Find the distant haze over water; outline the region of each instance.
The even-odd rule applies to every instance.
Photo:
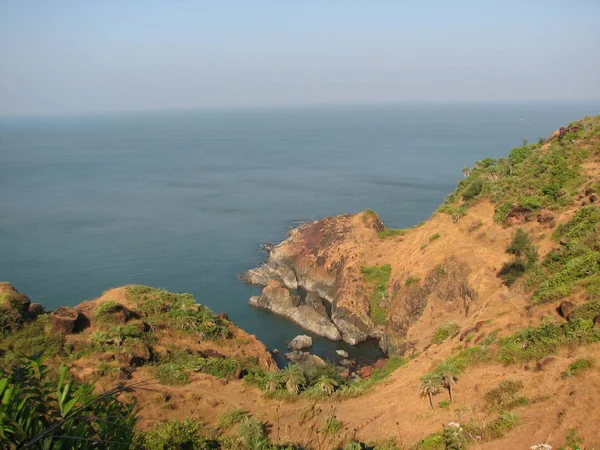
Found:
[[[284,240],[290,228],[302,222],[371,208],[391,227],[408,227],[428,218],[461,178],[461,168],[480,159],[504,156],[525,137],[531,142],[580,117],[600,113],[600,102],[591,103],[471,104],[436,103],[360,106],[233,109],[186,112],[166,112],[16,119],[0,118],[0,277],[51,309],[93,298],[108,288],[132,283],[150,285],[178,292],[190,292],[216,312],[226,311],[234,322],[269,345],[283,350],[285,341],[303,331],[284,319],[248,307],[247,299],[260,291],[235,280],[239,273],[260,263],[267,255],[259,251],[260,243]],[[318,338],[314,347],[317,354],[332,357],[334,349],[348,347]]]

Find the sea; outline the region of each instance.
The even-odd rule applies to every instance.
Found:
[[[446,103],[431,102],[370,105],[331,105],[136,112],[60,116],[0,117],[0,280],[8,281],[48,310],[94,298],[110,288],[128,284],[145,284],[177,292],[188,292],[216,312],[226,312],[235,323],[264,342],[268,348],[284,350],[288,341],[305,330],[280,317],[248,306],[249,297],[261,291],[237,280],[240,273],[261,263],[268,256],[259,250],[262,242],[279,243],[294,226],[320,218],[371,209],[377,212],[388,227],[407,228],[429,218],[462,177],[461,169],[481,159],[502,157],[525,139],[532,143],[563,125],[587,115],[600,114],[600,102]],[[359,360],[378,356],[377,343],[370,342],[354,347],[314,336],[313,353],[332,360],[337,349],[343,349]]]

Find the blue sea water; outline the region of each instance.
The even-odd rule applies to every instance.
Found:
[[[248,298],[260,291],[236,281],[237,274],[260,263],[267,256],[258,250],[263,241],[277,242],[285,238],[289,229],[299,223],[333,215],[374,209],[389,227],[408,227],[428,218],[461,177],[461,169],[479,159],[504,156],[525,137],[533,141],[582,116],[600,113],[600,103],[564,103],[418,104],[260,108],[174,112],[127,113],[65,117],[0,118],[0,277],[49,309],[94,298],[108,288],[131,283],[152,285],[177,292],[190,292],[216,312],[227,311],[232,320],[273,348],[284,348],[285,342],[302,331],[290,322],[247,305]],[[314,352],[328,358],[346,345],[316,338]],[[355,356],[372,351],[373,345],[354,351]]]

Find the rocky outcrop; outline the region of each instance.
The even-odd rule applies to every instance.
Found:
[[[64,335],[72,334],[75,330],[75,326],[78,320],[79,314],[74,308],[68,307],[59,307],[51,316],[51,332]]]
[[[310,336],[304,335],[298,335],[288,344],[288,348],[294,350],[302,350],[306,348],[308,348],[312,346],[312,339]]]
[[[369,301],[364,280],[359,269],[364,259],[364,252],[377,237],[377,232],[386,229],[374,213],[365,213],[328,218],[307,224],[292,230],[289,238],[278,245],[268,247],[269,257],[262,266],[248,271],[241,276],[242,280],[253,285],[265,286],[262,295],[250,299],[250,305],[264,308],[288,318],[304,328],[332,340],[342,339],[352,345],[378,335],[382,332],[373,323],[369,314]]]
[[[295,295],[288,289],[283,286],[279,281],[271,280],[264,289],[262,295],[251,297],[250,301],[250,305],[266,309],[275,313],[286,317],[302,327],[327,338],[333,340],[340,340],[341,336],[338,330],[328,317],[322,304],[320,299],[308,295],[303,300],[300,295]]]

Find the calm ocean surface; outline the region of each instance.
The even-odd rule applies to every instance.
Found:
[[[177,292],[190,292],[216,312],[227,311],[234,322],[260,338],[267,346],[283,349],[286,342],[302,331],[286,320],[249,307],[246,300],[260,291],[236,281],[237,274],[260,263],[267,256],[259,251],[260,243],[284,240],[289,229],[301,222],[370,208],[378,212],[388,227],[408,227],[428,218],[461,177],[461,168],[479,159],[504,156],[526,136],[531,142],[584,115],[600,114],[599,103],[536,103],[532,104],[411,104],[376,106],[268,108],[184,112],[136,113],[71,117],[25,118],[0,118],[0,280],[8,281],[49,309],[93,298],[108,288],[131,283],[152,285]],[[336,348],[348,347],[317,338],[314,351],[329,358]],[[373,347],[364,346],[353,353],[355,357]]]

